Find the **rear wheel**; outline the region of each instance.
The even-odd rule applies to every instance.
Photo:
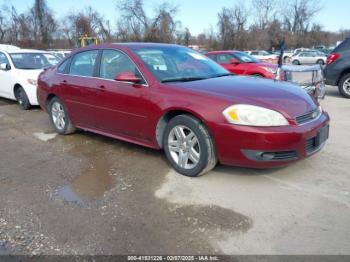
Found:
[[[62,102],[56,97],[54,97],[49,103],[48,107],[51,121],[57,133],[65,135],[70,134],[75,132],[75,129],[70,120],[66,110]]]
[[[172,166],[176,171],[185,176],[194,177],[204,174],[214,168],[217,162],[217,159],[212,139],[209,133],[203,124],[197,119],[188,115],[179,115],[170,120],[165,131],[163,140],[164,150],[167,157]]]
[[[346,98],[350,98],[350,73],[349,73],[345,75],[340,79],[338,87],[341,95]]]
[[[18,87],[15,91],[15,97],[18,102],[19,105],[21,109],[26,110],[30,109],[31,105],[27,95],[23,87]]]

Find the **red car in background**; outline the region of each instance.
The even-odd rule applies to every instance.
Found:
[[[263,63],[259,61],[259,60],[248,54],[244,52],[238,51],[215,51],[213,52],[208,52],[206,55],[210,58],[218,63],[226,69],[231,72],[235,74],[242,75],[250,75],[258,77],[262,77],[272,79],[274,80],[277,69],[277,64]]]

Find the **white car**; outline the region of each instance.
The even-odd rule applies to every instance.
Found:
[[[58,63],[60,59],[46,51],[11,48],[1,49],[0,47],[0,96],[8,99],[17,100],[21,108],[26,110],[30,108],[31,105],[38,105],[36,90],[37,88],[37,79],[39,75],[44,69],[52,66]]]
[[[254,51],[247,51],[245,52],[257,59],[261,61],[262,62],[271,63],[276,64],[278,61],[278,55],[268,53],[267,51],[261,50],[258,50]]]
[[[317,51],[310,51],[306,52],[301,52],[291,57],[291,63],[295,65],[315,64],[319,64],[322,65],[326,64],[327,57],[323,52]]]

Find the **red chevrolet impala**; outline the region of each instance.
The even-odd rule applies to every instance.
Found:
[[[321,108],[306,92],[290,83],[240,76],[234,76],[210,59],[190,49],[180,46],[163,44],[130,43],[126,44],[108,44],[92,46],[77,50],[57,66],[47,70],[40,75],[38,82],[38,99],[42,108],[48,112],[54,127],[59,134],[69,134],[78,128],[156,149],[163,149],[171,165],[180,173],[187,176],[197,176],[211,170],[218,161],[222,164],[258,168],[266,168],[284,166],[318,152],[324,145],[328,137],[329,116]]]

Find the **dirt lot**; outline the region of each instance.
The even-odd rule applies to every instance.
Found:
[[[350,101],[340,97],[335,88],[329,88],[327,99],[321,103],[332,117],[331,137],[323,151],[313,157],[286,168],[273,170],[256,170],[219,166],[207,175],[196,179],[185,178],[173,172],[160,152],[85,132],[67,136],[56,136],[45,113],[37,108],[23,112],[12,102],[0,99],[0,254],[204,254],[350,254]]]

